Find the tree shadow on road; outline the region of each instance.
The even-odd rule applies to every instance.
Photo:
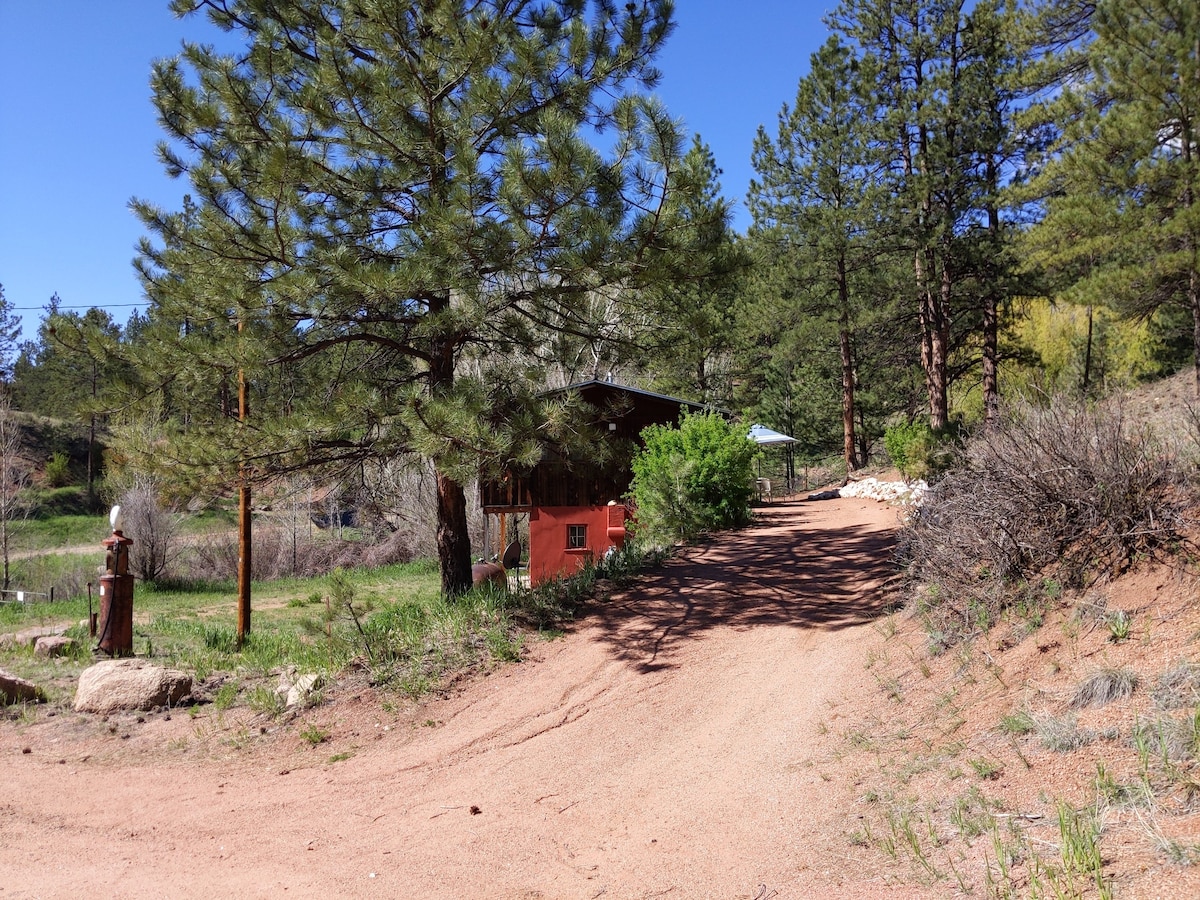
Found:
[[[882,614],[889,607],[887,584],[898,571],[893,559],[896,529],[862,524],[825,524],[805,512],[812,507],[796,501],[761,510],[756,523],[740,531],[722,533],[706,544],[686,548],[660,568],[645,574],[633,585],[592,606],[588,619],[597,624],[615,654],[645,673],[671,667],[672,649],[716,627],[745,628],[782,625],[805,629],[837,629],[864,623]]]

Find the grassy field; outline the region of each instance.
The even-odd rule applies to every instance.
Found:
[[[605,577],[619,583],[645,565],[658,562],[632,547],[598,567],[534,590],[477,589],[451,602],[442,597],[436,562],[426,561],[333,573],[325,577],[284,579],[252,585],[252,628],[243,648],[236,647],[236,588],[232,582],[136,586],[134,601],[134,655],[192,674],[198,698],[227,705],[245,704],[264,712],[281,712],[275,690],[281,672],[289,668],[334,677],[353,663],[375,683],[414,697],[429,691],[454,672],[516,660],[530,636],[552,634],[593,591],[596,578]],[[96,660],[85,627],[89,603],[84,595],[64,601],[0,604],[0,632],[14,632],[37,626],[67,626],[76,643],[73,654],[53,661],[35,656],[30,646],[0,650],[0,667],[40,685],[51,705],[70,705],[79,673]]]
[[[109,535],[110,531],[106,517],[94,515],[63,515],[43,519],[33,518],[14,524],[10,550],[15,553],[50,550],[66,547],[94,544],[99,552],[100,542]]]
[[[252,585],[252,629],[244,648],[236,648],[236,588],[233,582],[178,585],[167,588],[138,584],[134,601],[134,654],[191,673],[200,683],[216,672],[260,678],[288,665],[305,671],[336,672],[368,646],[353,623],[355,616],[379,630],[374,621],[382,610],[409,610],[408,618],[425,619],[438,604],[439,582],[436,567],[428,561],[312,579],[289,579]],[[26,647],[0,655],[5,667],[42,685],[52,702],[67,702],[79,671],[94,661],[84,624],[88,613],[88,598],[79,596],[53,602],[7,603],[0,606],[0,630],[15,631],[36,626],[70,625],[69,635],[77,639],[77,652],[63,661],[39,659]],[[63,561],[65,557],[40,557],[39,561]]]

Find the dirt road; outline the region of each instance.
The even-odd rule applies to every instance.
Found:
[[[448,698],[386,711],[379,696],[336,694],[333,702],[285,728],[232,712],[117,718],[105,723],[70,715],[0,726],[0,900],[17,897],[224,897],[621,898],[912,897],[913,888],[888,888],[853,852],[846,786],[828,784],[818,762],[830,752],[841,700],[863,689],[863,650],[882,599],[896,512],[872,501],[776,504],[762,512],[756,526],[686,552],[629,592],[608,600],[564,637],[532,646],[526,660],[468,684]],[[330,733],[314,747],[301,735],[305,727]]]

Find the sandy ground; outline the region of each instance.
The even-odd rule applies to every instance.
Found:
[[[833,791],[812,761],[828,756],[834,738],[824,725],[844,699],[864,692],[863,652],[883,602],[897,512],[872,501],[844,499],[818,503],[778,503],[763,510],[755,527],[687,551],[632,590],[600,604],[563,637],[530,646],[525,660],[464,684],[444,698],[395,708],[384,695],[335,691],[330,703],[285,726],[239,711],[117,717],[106,722],[70,714],[0,724],[0,899],[21,897],[372,897],[621,898],[914,897],[920,888],[888,885],[846,840],[855,819],[844,785]],[[301,736],[306,727],[330,733],[315,748]]]

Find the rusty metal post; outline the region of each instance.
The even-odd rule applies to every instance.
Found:
[[[107,549],[105,571],[100,580],[100,621],[98,649],[110,656],[133,656],[133,595],[134,577],[128,572],[129,548],[134,542],[117,529],[102,544]]]

